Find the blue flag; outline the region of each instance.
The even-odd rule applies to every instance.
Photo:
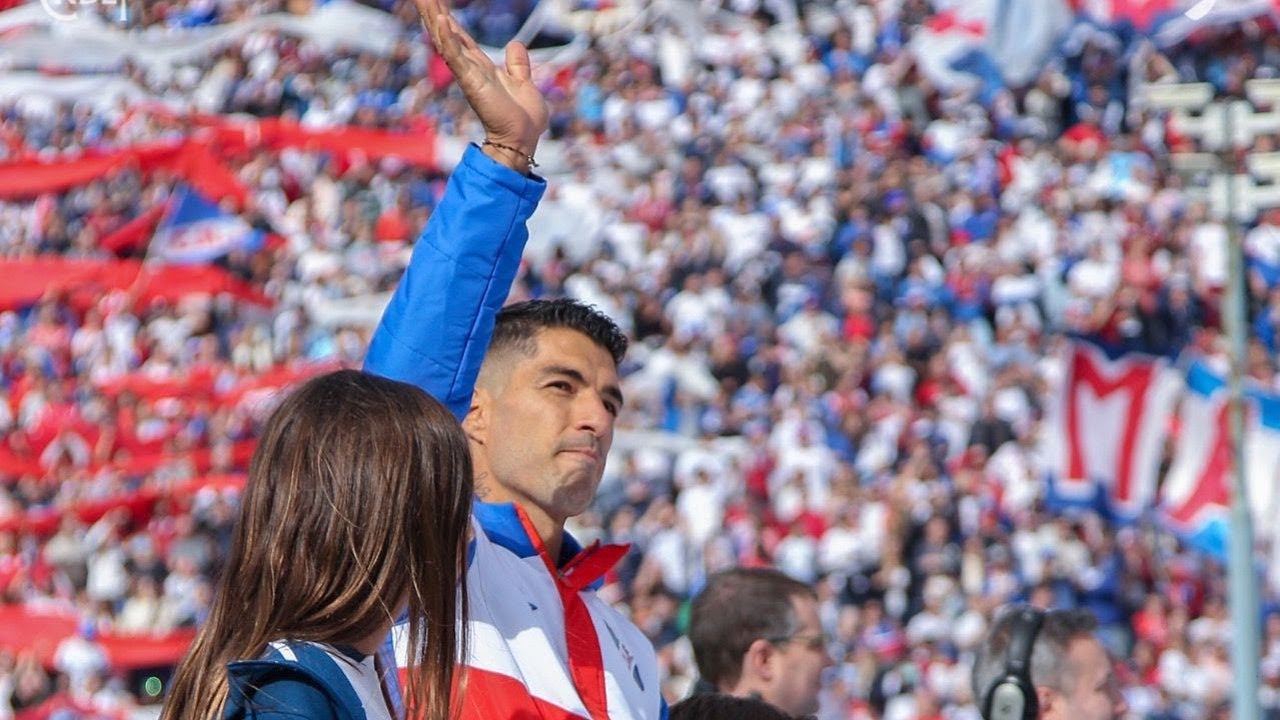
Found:
[[[204,263],[236,250],[255,251],[261,247],[264,239],[263,232],[254,229],[242,219],[226,212],[194,190],[183,186],[170,201],[170,208],[153,236],[149,256],[171,264],[189,264]]]

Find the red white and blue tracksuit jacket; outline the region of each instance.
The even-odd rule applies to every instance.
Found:
[[[596,545],[585,550],[566,535],[561,558],[550,558],[521,510],[512,504],[474,504],[478,527],[468,568],[470,648],[465,662],[469,669],[461,716],[468,720],[566,720],[572,718],[658,720],[667,714],[658,684],[656,655],[649,640],[627,619],[596,596],[594,589],[605,572],[622,557],[626,547]],[[410,263],[371,342],[364,366],[368,371],[419,386],[447,405],[460,420],[465,416],[496,316],[511,288],[528,235],[526,225],[546,186],[496,163],[472,145],[451,176],[446,192],[418,241]],[[392,632],[399,666],[404,663],[403,633]]]

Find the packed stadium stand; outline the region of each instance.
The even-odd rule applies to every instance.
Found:
[[[667,700],[686,697],[696,678],[685,630],[687,602],[711,572],[734,564],[773,566],[818,588],[831,659],[818,718],[976,719],[969,663],[995,608],[1010,600],[1091,608],[1118,663],[1131,717],[1177,720],[1221,714],[1232,688],[1221,530],[1225,469],[1178,450],[1224,434],[1212,402],[1174,410],[1178,394],[1141,419],[1116,403],[1092,429],[1068,421],[1106,391],[1077,387],[1081,369],[1154,368],[1183,394],[1221,387],[1227,354],[1218,307],[1228,278],[1228,234],[1171,170],[1168,156],[1191,143],[1142,97],[1146,84],[1199,80],[1238,96],[1244,80],[1280,74],[1276,3],[1225,0],[1193,22],[1181,2],[1032,2],[704,0],[475,0],[454,3],[457,16],[484,45],[526,40],[552,116],[537,168],[550,182],[512,298],[570,295],[602,308],[634,341],[623,370],[627,405],[596,505],[569,525],[578,538],[633,543],[604,590],[658,648]],[[319,371],[360,365],[370,334],[455,161],[481,130],[425,39],[413,3],[402,0],[121,0],[92,3],[2,1],[0,31],[0,719],[154,717],[171,671],[206,612],[257,430],[278,391]],[[1261,406],[1280,403],[1280,213],[1267,213],[1243,230],[1249,262],[1250,374]],[[1263,617],[1261,705],[1280,718],[1280,556],[1274,462],[1255,501]],[[1259,412],[1251,428],[1260,448],[1280,437],[1280,413]],[[1125,468],[1104,467],[1125,432],[1156,440],[1122,446]]]

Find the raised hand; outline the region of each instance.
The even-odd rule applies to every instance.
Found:
[[[549,112],[544,98],[532,81],[528,51],[521,43],[513,42],[506,46],[505,68],[498,68],[450,14],[443,0],[415,0],[436,50],[449,67],[468,102],[479,118],[491,144],[484,149],[498,161],[523,172],[528,172],[527,158],[534,155],[539,137],[548,128]],[[514,148],[515,152],[498,147]]]

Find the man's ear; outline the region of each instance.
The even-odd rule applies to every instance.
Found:
[[[753,686],[747,689],[758,690],[753,684],[758,683],[769,683],[773,678],[774,670],[772,661],[776,653],[776,647],[765,639],[757,639],[751,643],[743,657],[742,680]]]
[[[1038,708],[1038,715],[1042,718],[1055,718],[1060,717],[1059,708],[1056,703],[1060,700],[1061,696],[1053,689],[1047,686],[1037,685],[1035,689]]]
[[[469,440],[484,445],[487,437],[488,423],[491,410],[492,396],[485,388],[478,386],[474,390],[468,412],[462,422],[462,427]]]

